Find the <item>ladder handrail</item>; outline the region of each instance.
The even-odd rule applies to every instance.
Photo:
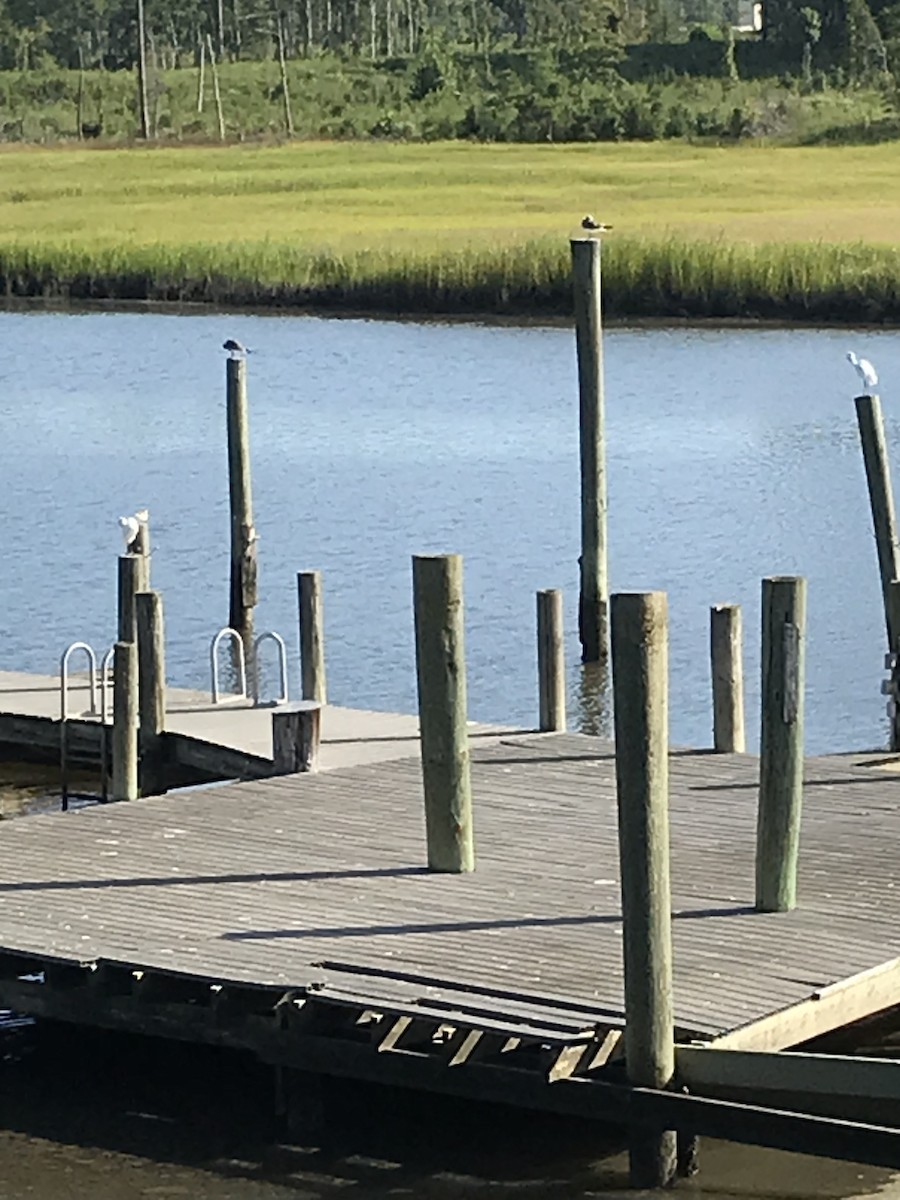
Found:
[[[220,703],[219,675],[218,670],[218,649],[224,637],[230,636],[232,642],[237,648],[240,691],[229,695],[228,699],[247,699],[247,679],[246,664],[243,641],[239,632],[232,627],[226,626],[221,629],[213,636],[210,647],[211,689],[212,703],[216,704]]]
[[[107,724],[109,682],[108,678],[111,666],[113,662],[115,650],[115,644],[107,650],[102,659],[99,668],[100,687],[100,718],[101,724]]]
[[[64,651],[60,660],[60,718],[64,723],[68,718],[68,667],[71,654],[78,650],[83,650],[87,655],[89,666],[90,712],[93,716],[97,713],[96,694],[96,684],[97,664],[96,655],[93,649],[87,642],[81,641],[72,642]]]
[[[275,703],[282,704],[288,702],[288,678],[286,645],[284,640],[276,631],[266,631],[256,637],[253,647],[253,669],[252,673],[253,689],[253,700],[255,707],[260,704],[259,686],[260,682],[259,657],[259,650],[262,643],[267,640],[274,641],[278,649],[280,681],[280,694]]]

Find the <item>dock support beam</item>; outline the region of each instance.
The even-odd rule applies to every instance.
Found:
[[[297,574],[302,694],[303,699],[316,701],[324,705],[326,701],[326,681],[324,651],[324,631],[322,581],[321,571],[302,571]]]
[[[136,613],[138,660],[140,747],[140,782],[142,795],[157,795],[166,792],[165,766],[162,736],[165,730],[166,684],[164,622],[162,598],[158,591],[139,592],[136,597]]]
[[[112,800],[132,800],[138,797],[138,677],[137,648],[135,642],[121,640],[116,643],[114,654],[112,786]]]
[[[732,604],[714,605],[710,611],[710,651],[713,705],[713,739],[715,751],[725,753],[743,753],[746,748],[744,714],[742,644],[742,620],[740,606]]]
[[[414,614],[421,752],[426,818],[427,858],[430,870],[461,873],[474,870],[475,862],[467,720],[462,577],[462,559],[459,555],[413,556]]]
[[[615,749],[623,923],[626,1069],[630,1083],[662,1090],[670,1085],[675,1070],[668,814],[668,727],[667,598],[663,592],[640,594],[615,594],[611,602]],[[634,1128],[630,1136],[630,1179],[633,1186],[643,1188],[667,1186],[674,1180],[677,1168],[676,1134],[672,1131]]]
[[[804,677],[806,601],[806,580],[798,577],[775,577],[762,580],[761,719],[759,797],[756,858],[756,910],[766,912],[789,911],[795,907],[803,777]]]
[[[585,663],[606,660],[608,653],[607,493],[606,488],[601,300],[601,246],[598,238],[571,240],[579,389],[581,505],[581,553],[580,560],[579,633]]]
[[[546,589],[537,592],[537,642],[539,693],[539,727],[541,731],[566,732],[566,681],[563,624],[563,591],[556,589]]]
[[[253,612],[258,596],[257,563],[257,536],[253,522],[253,516],[248,417],[246,360],[240,357],[226,359],[227,407],[227,434],[229,477],[231,569],[229,625],[241,634],[249,671],[253,669]]]
[[[882,412],[878,395],[862,395],[855,398],[855,404],[871,507],[883,598],[886,630],[889,650],[894,650],[900,635],[900,629],[894,628],[889,594],[891,581],[900,578],[900,552]]]

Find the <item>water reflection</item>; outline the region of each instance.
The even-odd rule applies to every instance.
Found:
[[[609,666],[604,662],[579,664],[575,702],[576,722],[575,729],[580,733],[609,738],[613,737],[611,677]]]

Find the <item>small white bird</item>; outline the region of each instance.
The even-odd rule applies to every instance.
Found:
[[[864,358],[858,358],[854,351],[849,351],[846,356],[848,360],[854,368],[856,372],[863,384],[866,392],[878,385],[878,376],[876,371],[871,362]]]
[[[614,228],[610,225],[602,222],[596,222],[592,215],[588,214],[581,220],[581,227],[588,231],[601,232],[607,232]]]
[[[130,551],[134,542],[140,531],[140,523],[137,517],[133,516],[121,516],[119,519],[119,525],[125,542],[126,554]]]
[[[223,349],[229,352],[230,356],[233,358],[245,355],[253,352],[236,339],[229,338],[223,344]]]

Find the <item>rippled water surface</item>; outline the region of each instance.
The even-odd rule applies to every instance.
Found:
[[[228,535],[222,339],[236,335],[256,350],[249,360],[253,470],[261,569],[259,628],[276,628],[296,644],[294,572],[316,566],[325,572],[329,694],[338,703],[409,711],[415,706],[409,555],[455,550],[465,556],[470,709],[474,718],[529,722],[535,720],[534,590],[562,586],[567,594],[572,702],[597,709],[581,684],[575,623],[578,541],[578,450],[573,334],[568,329],[398,323],[268,316],[0,313],[0,478],[3,491],[2,666],[51,671],[64,644],[79,636],[105,647],[114,635],[116,516],[147,504],[153,519],[154,580],[165,594],[170,675],[177,683],[205,685],[208,638],[227,618]],[[606,337],[611,576],[614,589],[665,588],[671,599],[671,735],[681,743],[709,743],[707,616],[710,603],[734,600],[745,604],[749,727],[755,729],[759,579],[769,573],[801,573],[809,577],[808,744],[811,750],[857,748],[883,742],[886,723],[878,690],[883,650],[877,574],[852,401],[856,380],[842,356],[850,344],[873,359],[881,371],[890,438],[897,438],[890,383],[900,375],[900,345],[895,334],[836,331],[613,330]]]

